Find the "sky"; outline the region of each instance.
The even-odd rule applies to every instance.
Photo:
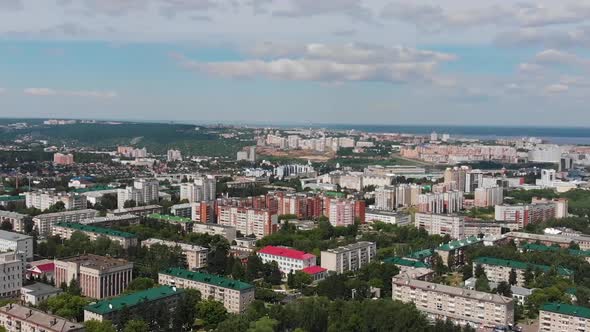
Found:
[[[0,0],[0,117],[79,118],[242,124],[415,124],[537,126],[590,126],[589,99],[590,93],[590,0],[531,1],[489,0],[483,1],[459,0],[44,0]]]

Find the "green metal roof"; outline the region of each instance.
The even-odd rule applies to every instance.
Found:
[[[4,196],[0,196],[0,202],[11,201],[25,200],[27,198],[23,195],[12,196],[2,195]]]
[[[472,236],[465,239],[459,240],[454,240],[444,244],[440,245],[437,249],[438,250],[444,251],[448,251],[466,247],[472,245],[477,244],[482,242],[483,240],[478,238],[474,236]]]
[[[237,280],[227,278],[207,273],[190,271],[185,269],[177,268],[170,268],[160,272],[163,274],[191,280],[198,282],[204,283],[221,287],[228,288],[241,291],[250,289],[254,287],[253,285]]]
[[[497,258],[487,257],[478,257],[473,261],[477,264],[482,264],[500,266],[509,267],[521,270],[525,270],[529,267],[532,269],[539,269],[544,272],[550,271],[551,267],[546,265],[541,265],[529,263],[518,261],[501,259]],[[557,271],[560,275],[565,276],[570,276],[574,274],[571,270],[561,267],[557,267]]]
[[[554,252],[558,252],[562,250],[562,248],[556,245],[550,246],[548,246],[540,244],[526,244],[521,247],[521,248],[527,250],[533,251],[548,252],[546,251]],[[586,256],[584,257],[590,256],[590,250],[585,250],[567,249],[567,253],[570,255],[575,256]]]
[[[332,191],[327,191],[323,193],[329,197],[336,197],[341,198],[345,197],[345,193]]]
[[[192,219],[178,216],[171,215],[153,214],[146,216],[151,219],[163,220],[172,222],[191,223],[193,222]]]
[[[135,306],[144,302],[150,302],[176,295],[181,293],[185,290],[179,288],[175,288],[168,286],[160,286],[162,287],[153,288],[126,295],[104,300],[87,306],[83,309],[102,315],[112,312],[118,311],[126,307],[130,308]]]
[[[105,235],[116,236],[126,238],[133,238],[137,237],[136,235],[131,233],[119,231],[107,228],[81,224],[77,223],[60,222],[55,225],[57,226],[64,227],[85,232],[92,232],[101,234]]]
[[[430,249],[425,249],[421,250],[414,252],[407,256],[409,258],[420,260],[430,257],[434,255],[434,251]]]
[[[590,319],[590,308],[560,303],[547,303],[542,306],[540,310],[552,312],[565,315],[574,316],[583,318]]]
[[[106,186],[92,186],[94,187],[85,188],[81,188],[73,190],[73,192],[80,193],[91,192],[95,191],[112,190],[116,190],[117,188]]]
[[[420,268],[429,268],[429,265],[426,264],[420,261],[412,260],[404,258],[398,257],[391,257],[383,260],[384,263],[388,263],[398,265],[411,267]]]

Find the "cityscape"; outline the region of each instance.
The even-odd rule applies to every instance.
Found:
[[[587,110],[589,86],[590,2],[586,0],[467,1],[463,0],[0,0],[0,332],[590,332],[590,117]]]

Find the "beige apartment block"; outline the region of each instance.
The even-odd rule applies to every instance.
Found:
[[[182,251],[185,257],[188,269],[193,270],[205,267],[207,265],[207,261],[208,249],[204,247],[199,246],[185,243],[163,240],[154,238],[152,238],[142,241],[142,246],[146,247],[150,247],[154,245],[163,245],[169,247],[179,247]]]
[[[49,314],[34,308],[24,306],[17,304],[8,304],[0,308],[0,326],[5,327],[8,332],[80,332],[84,331],[84,324],[76,323],[67,320],[61,317]]]
[[[349,271],[355,271],[367,265],[375,259],[376,251],[376,244],[372,242],[363,241],[361,242],[355,243],[321,252],[321,267],[337,273],[343,273]]]

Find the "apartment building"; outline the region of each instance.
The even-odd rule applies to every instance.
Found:
[[[150,214],[157,213],[162,213],[162,206],[153,204],[154,205],[149,205],[118,209],[112,211],[106,214],[108,217],[113,216],[117,216],[131,214],[139,216],[146,216]]]
[[[461,266],[465,263],[465,250],[469,247],[484,243],[483,240],[473,236],[458,240],[453,240],[447,243],[442,244],[433,251],[438,254],[445,265],[450,267]]]
[[[512,240],[518,245],[525,243],[538,243],[549,246],[554,245],[558,245],[563,248],[568,248],[571,242],[578,244],[581,250],[590,250],[590,236],[582,235],[574,236],[558,234],[554,235],[538,234],[534,234],[514,231],[504,234],[503,238],[497,242],[507,243]]]
[[[430,235],[442,235],[440,236],[448,235],[454,239],[461,239],[465,237],[464,229],[465,225],[464,217],[457,215],[451,215],[427,213],[416,213],[414,216],[414,224],[416,228],[423,229]]]
[[[499,187],[493,187],[489,188],[476,188],[474,192],[474,206],[483,208],[487,207],[491,207],[502,204],[504,199],[503,194],[503,188]]]
[[[193,227],[193,221],[189,218],[172,215],[150,214],[146,218],[160,222],[167,223],[173,225],[179,226],[180,229],[185,233],[191,232]]]
[[[205,267],[207,263],[207,258],[208,250],[207,248],[195,245],[178,242],[163,240],[154,238],[150,238],[141,242],[142,246],[149,248],[154,245],[161,245],[169,247],[179,247],[182,251],[186,260],[186,264],[190,270],[194,270]]]
[[[32,221],[31,216],[24,214],[8,211],[0,210],[0,224],[5,222],[9,222],[12,226],[12,230],[16,232],[23,233],[25,232],[25,223]]]
[[[356,271],[367,265],[376,258],[376,244],[372,242],[362,241],[359,242],[325,251],[321,251],[321,267],[340,274],[349,271]]]
[[[499,325],[507,325],[514,324],[514,304],[513,299],[494,294],[470,290],[413,279],[407,276],[399,275],[392,279],[392,299],[407,303],[414,303],[417,309],[432,319],[450,320],[461,325],[469,324],[477,328],[487,328]]]
[[[540,308],[539,315],[539,332],[552,332],[556,331],[565,332],[577,332],[590,331],[590,308],[561,303],[547,303]]]
[[[257,238],[261,238],[277,231],[278,227],[278,216],[276,212],[272,212],[268,209],[230,206],[226,205],[217,206],[217,224],[234,227],[244,235],[253,235]]]
[[[48,209],[52,206],[59,202],[63,203],[66,210],[71,210],[86,209],[87,205],[87,198],[82,194],[76,193],[56,192],[52,190],[45,191],[33,191],[25,193],[26,208],[35,208],[43,211]]]
[[[339,199],[330,199],[329,202],[329,222],[334,226],[349,226],[355,224],[355,201],[351,200]]]
[[[25,274],[25,264],[22,255],[12,252],[7,252],[5,253],[0,253],[0,297],[13,297],[19,294]]]
[[[109,226],[121,226],[136,225],[140,223],[140,217],[136,215],[132,214],[124,214],[120,215],[113,215],[101,217],[96,217],[92,219],[88,219],[80,221],[80,223],[88,225],[92,225],[104,227]]]
[[[0,326],[5,327],[8,332],[84,332],[84,324],[69,321],[61,317],[49,314],[34,308],[12,303],[0,307]]]
[[[179,204],[171,205],[170,209],[170,213],[175,216],[187,218],[191,218],[192,214],[193,203],[183,203]]]
[[[403,226],[411,224],[411,215],[406,213],[387,211],[382,210],[368,209],[365,214],[365,219],[367,223],[377,222],[377,221],[389,224],[393,224]]]
[[[172,149],[171,149],[167,151],[167,161],[169,162],[182,161],[182,156],[181,151]]]
[[[523,229],[530,223],[535,223],[544,222],[555,217],[556,204],[552,203],[518,204],[520,205],[495,205],[495,220],[500,221],[515,223],[519,224],[519,229]]]
[[[132,279],[133,263],[122,259],[117,259],[110,257],[87,254],[85,255],[64,259],[54,259],[55,269],[55,284],[59,286],[63,283],[70,284],[72,280],[77,280],[82,292],[83,296],[100,299],[119,295],[125,290]]]
[[[139,205],[144,205],[149,204],[155,202],[157,203],[159,199],[159,182],[155,179],[136,179],[131,187],[129,186],[123,189],[118,189],[117,192],[118,208],[122,210],[125,206],[125,202],[129,201],[133,201]]]
[[[257,256],[261,259],[263,263],[267,263],[276,262],[280,270],[284,275],[301,270],[308,267],[317,265],[315,255],[286,247],[271,246],[267,246],[257,251]]]
[[[517,286],[525,287],[525,281],[524,274],[527,269],[534,271],[538,270],[543,272],[547,272],[552,268],[551,266],[534,264],[512,260],[508,260],[490,257],[479,257],[473,260],[473,269],[474,273],[477,266],[481,266],[484,270],[489,281],[499,283],[503,281],[508,282],[512,270],[516,273],[517,281]],[[557,273],[564,278],[573,278],[573,271],[561,267],[557,267]]]
[[[555,213],[554,217],[555,219],[559,219],[568,217],[568,210],[569,202],[567,198],[561,198],[549,199],[543,198],[533,197],[531,203],[534,204],[540,204],[538,203],[544,204],[551,203],[555,204]]]
[[[131,317],[136,316],[150,322],[155,318],[152,316],[147,317],[151,311],[147,309],[160,304],[169,310],[171,314],[175,311],[177,305],[183,294],[183,290],[179,288],[166,286],[161,286],[113,298],[106,299],[89,305],[84,308],[84,321],[93,320],[103,321],[108,320],[112,322],[116,327],[122,329],[121,318],[121,314],[124,309]]]
[[[13,251],[17,253],[22,255],[25,260],[32,260],[33,256],[33,242],[34,240],[32,236],[11,232],[0,230],[0,252]]]
[[[78,223],[82,221],[87,219],[91,219],[95,218],[98,213],[98,210],[88,209],[84,209],[82,210],[77,210],[43,214],[33,217],[33,221],[34,229],[42,236],[47,236],[51,234],[53,226],[58,223],[62,222],[69,223]]]
[[[59,236],[64,239],[68,239],[76,232],[81,232],[88,236],[90,240],[94,241],[101,237],[106,237],[112,241],[117,242],[125,249],[139,245],[138,244],[138,240],[136,235],[131,233],[119,231],[113,229],[89,225],[74,223],[61,222],[54,225],[52,231],[52,235]]]
[[[491,222],[484,222],[475,221],[471,222],[465,222],[464,231],[464,236],[469,237],[473,236],[478,237],[481,235],[485,236],[498,237],[502,235],[502,228],[509,225],[499,223]]]
[[[180,199],[182,200],[186,199],[189,203],[198,202],[206,202],[215,200],[216,196],[216,181],[215,177],[211,176],[202,176],[194,178],[193,182],[185,183],[180,184]]]
[[[215,275],[200,272],[196,272],[178,268],[170,268],[159,273],[159,278],[158,283],[162,285],[174,286],[186,289],[195,289],[199,291],[202,297],[215,300],[223,303],[228,312],[238,314],[244,311],[250,303],[254,301],[255,289],[253,285],[244,282]]]
[[[237,238],[237,232],[235,227],[210,223],[195,223],[192,228],[192,232],[195,233],[212,235],[218,235],[223,237],[227,239],[230,243]]]
[[[74,164],[74,156],[75,155],[71,154],[54,153],[53,158],[53,163],[56,165],[70,165]]]
[[[441,214],[446,213],[448,214],[455,213],[463,209],[464,199],[463,192],[457,191],[447,191],[447,192],[420,194],[418,197],[418,210],[422,213],[432,213]]]

